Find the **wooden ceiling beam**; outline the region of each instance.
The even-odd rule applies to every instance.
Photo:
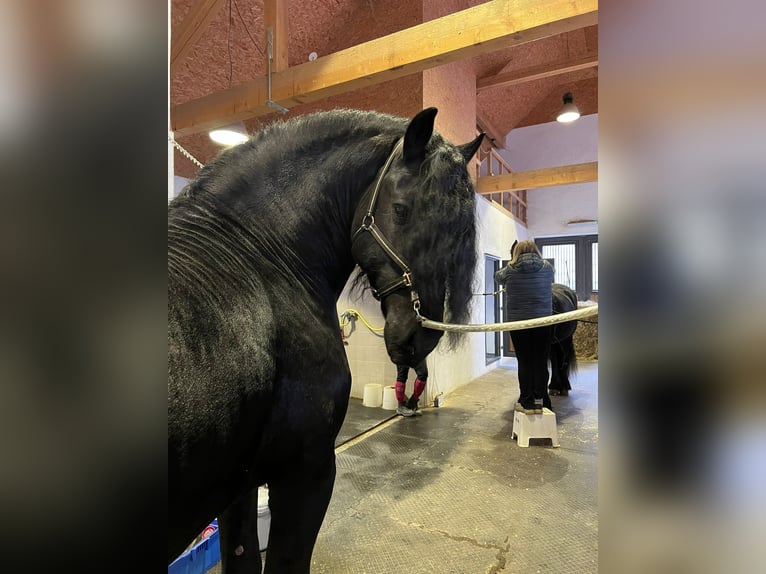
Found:
[[[534,66],[521,70],[502,73],[493,76],[477,79],[477,92],[494,88],[507,87],[566,73],[591,68],[598,66],[598,52],[589,52],[587,54],[554,62]]]
[[[578,164],[518,172],[494,176],[486,176],[478,178],[476,189],[477,193],[484,195],[507,191],[536,189],[536,188],[592,182],[598,181],[598,161]]]
[[[477,107],[476,116],[476,120],[479,127],[485,132],[486,136],[492,140],[492,145],[497,148],[504,148],[505,142],[505,134],[503,134],[494,127],[489,121],[484,114],[483,115]]]
[[[598,0],[494,0],[369,41],[272,74],[272,100],[288,108],[395,79],[448,63],[596,24],[598,17]],[[171,125],[175,134],[180,137],[250,118],[275,113],[266,103],[268,96],[267,78],[263,77],[174,107],[171,111]]]
[[[171,39],[170,74],[172,75],[207,29],[208,25],[223,5],[225,0],[196,0],[191,6],[179,27],[172,32]]]

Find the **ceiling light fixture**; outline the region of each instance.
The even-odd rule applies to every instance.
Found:
[[[209,137],[215,142],[227,146],[234,146],[246,142],[249,138],[245,127],[242,122],[239,122],[217,129],[209,131]]]
[[[568,92],[563,95],[563,102],[564,104],[557,117],[557,121],[561,123],[569,123],[579,118],[580,114],[579,110],[573,102],[573,97],[572,93]]]

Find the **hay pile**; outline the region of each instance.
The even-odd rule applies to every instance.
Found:
[[[573,337],[573,341],[577,359],[580,360],[598,360],[598,316],[589,317],[579,322]],[[580,307],[584,306],[581,302]]]

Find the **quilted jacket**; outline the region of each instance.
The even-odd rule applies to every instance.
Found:
[[[554,270],[551,264],[535,253],[523,253],[514,264],[509,264],[496,272],[494,276],[496,282],[505,285],[506,293],[505,298],[509,322],[552,315],[552,285],[554,278]]]

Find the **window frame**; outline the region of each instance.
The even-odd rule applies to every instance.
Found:
[[[592,252],[592,245],[598,242],[598,234],[575,235],[539,238],[534,241],[541,253],[543,246],[575,244],[575,278],[577,298],[581,301],[586,301],[598,296],[598,290],[592,288],[593,269]]]

